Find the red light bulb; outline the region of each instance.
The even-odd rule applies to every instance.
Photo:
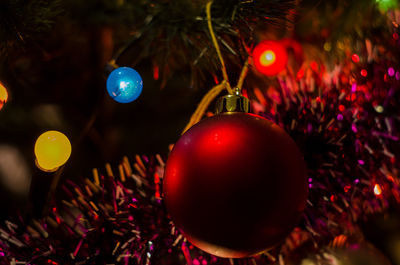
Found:
[[[276,75],[277,74],[284,70],[287,64],[288,59],[288,55],[286,49],[284,45],[277,41],[262,41],[254,48],[253,53],[253,59],[255,68],[260,72],[268,76]]]
[[[267,50],[263,52],[260,57],[260,61],[261,65],[265,66],[269,66],[276,62],[276,54],[271,50]]]

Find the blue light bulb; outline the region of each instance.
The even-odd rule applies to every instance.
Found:
[[[141,77],[138,72],[133,69],[129,67],[119,67],[111,72],[107,79],[107,85],[106,83],[108,93],[114,100],[120,103],[129,103],[137,99],[140,95],[142,91],[143,86],[143,82]]]

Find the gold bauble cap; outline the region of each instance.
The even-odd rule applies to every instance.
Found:
[[[231,112],[243,112],[248,113],[250,110],[250,101],[240,93],[240,91],[237,87],[235,90],[235,94],[231,94],[220,97],[217,101],[216,106],[216,114]]]

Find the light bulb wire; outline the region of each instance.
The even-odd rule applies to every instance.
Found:
[[[50,188],[47,194],[47,198],[46,199],[44,208],[42,210],[42,216],[47,216],[48,213],[50,208],[51,202],[53,198],[58,185],[63,172],[65,167],[65,163],[64,165],[60,166],[54,173]]]

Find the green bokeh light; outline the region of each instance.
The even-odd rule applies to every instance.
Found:
[[[375,0],[376,2],[379,6],[380,10],[385,11],[389,10],[388,9],[396,7],[398,4],[398,0]]]

